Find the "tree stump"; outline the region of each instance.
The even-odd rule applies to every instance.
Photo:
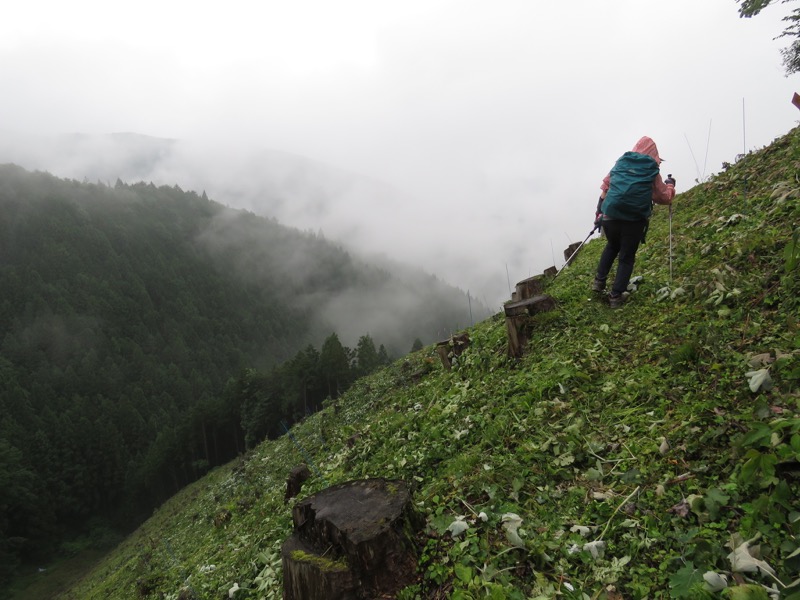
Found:
[[[577,255],[577,251],[581,246],[583,242],[576,242],[569,245],[564,251],[565,266],[568,266]]]
[[[543,293],[544,289],[544,277],[541,275],[537,275],[516,283],[516,290],[514,294],[512,294],[512,300],[517,301],[525,300]]]
[[[294,534],[283,544],[282,551],[284,587],[283,600],[369,600],[382,597],[393,598],[397,591],[416,581],[417,555],[412,538],[420,526],[419,519],[413,509],[410,492],[404,482],[395,480],[371,479],[349,482],[331,487],[299,502],[293,509]]]
[[[287,479],[286,489],[284,501],[285,503],[296,496],[300,493],[303,483],[310,478],[311,473],[308,467],[305,463],[301,463],[301,464],[292,469]]]
[[[508,355],[517,358],[521,357],[523,352],[529,341],[529,318],[535,314],[553,310],[556,305],[554,299],[548,295],[539,295],[528,299],[507,303],[504,307],[506,318],[508,345]]]
[[[452,368],[452,359],[462,354],[470,344],[469,334],[465,333],[455,335],[448,339],[437,343],[436,351],[440,358],[444,367],[448,370]]]

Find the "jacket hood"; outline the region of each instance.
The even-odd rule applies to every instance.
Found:
[[[634,152],[647,155],[656,160],[659,165],[662,161],[658,153],[657,147],[655,143],[651,138],[644,136],[636,143],[632,150]]]

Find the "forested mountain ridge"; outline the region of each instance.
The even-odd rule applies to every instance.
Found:
[[[627,305],[616,311],[589,291],[603,241],[590,241],[567,270],[545,288],[558,302],[556,310],[530,318],[531,344],[522,360],[508,358],[506,328],[501,314],[469,329],[470,345],[448,371],[430,346],[362,379],[336,401],[292,428],[292,434],[262,443],[239,460],[215,470],[164,504],[143,526],[60,597],[71,600],[189,598],[281,599],[281,545],[292,532],[291,505],[284,502],[287,475],[300,461],[311,461],[315,473],[304,485],[301,498],[343,481],[372,477],[400,478],[415,486],[414,503],[427,525],[418,538],[418,581],[397,595],[399,600],[438,599],[580,600],[754,598],[797,599],[800,586],[800,478],[800,227],[800,128],[675,198],[672,222],[665,207],[656,207],[646,242],[637,256],[636,275],[643,276]]]
[[[187,190],[205,190],[210,197],[234,208],[240,208],[302,230],[323,231],[329,239],[346,242],[348,249],[360,255],[385,254],[395,259],[405,256],[412,244],[407,244],[402,232],[412,232],[422,216],[409,212],[412,205],[401,191],[381,181],[303,156],[247,144],[229,145],[206,141],[160,138],[132,133],[116,133],[99,135],[73,134],[54,136],[32,136],[0,130],[0,163],[13,163],[30,170],[43,170],[64,178],[102,182],[112,186],[117,179],[127,182],[153,182],[157,185],[177,185]]]
[[[349,383],[351,367],[364,369],[410,349],[415,338],[430,340],[469,321],[467,298],[459,291],[425,274],[398,276],[354,260],[348,253],[318,235],[300,232],[248,212],[232,210],[197,193],[144,183],[107,185],[76,182],[8,165],[0,166],[0,560],[0,576],[11,568],[19,557],[35,561],[47,557],[66,530],[82,528],[89,518],[103,517],[120,523],[159,502],[210,468],[245,450],[246,445],[274,433],[278,418],[291,422]],[[294,370],[282,368],[280,404],[265,408],[265,387],[274,387],[270,372],[293,357]],[[315,372],[317,362],[330,357],[336,376]],[[360,346],[350,351],[340,343],[336,332],[356,338]],[[303,371],[302,391],[288,379]]]

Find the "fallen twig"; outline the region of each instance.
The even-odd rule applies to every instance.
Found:
[[[666,482],[666,485],[671,485],[682,482],[695,477],[694,473],[685,473],[678,476]]]
[[[610,524],[614,517],[619,511],[635,494],[639,492],[641,486],[637,486],[617,507],[612,514],[607,522],[605,527],[603,531],[599,537],[596,541],[598,542],[602,540],[608,529]]]

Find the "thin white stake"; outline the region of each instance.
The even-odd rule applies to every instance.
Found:
[[[746,132],[745,109],[745,99],[743,96],[742,103],[742,123],[743,123],[742,127],[743,131],[742,130],[743,136],[743,155],[745,155],[747,151],[746,150]]]
[[[697,182],[700,183],[700,177],[701,177],[698,163],[693,152],[691,145],[689,142],[687,135],[684,132],[684,136],[689,147],[693,160],[695,164],[697,175]]]
[[[703,174],[702,178],[705,179],[706,168],[709,148],[710,145],[711,127],[712,120],[710,120],[707,141],[707,145],[705,157],[704,162]]]

